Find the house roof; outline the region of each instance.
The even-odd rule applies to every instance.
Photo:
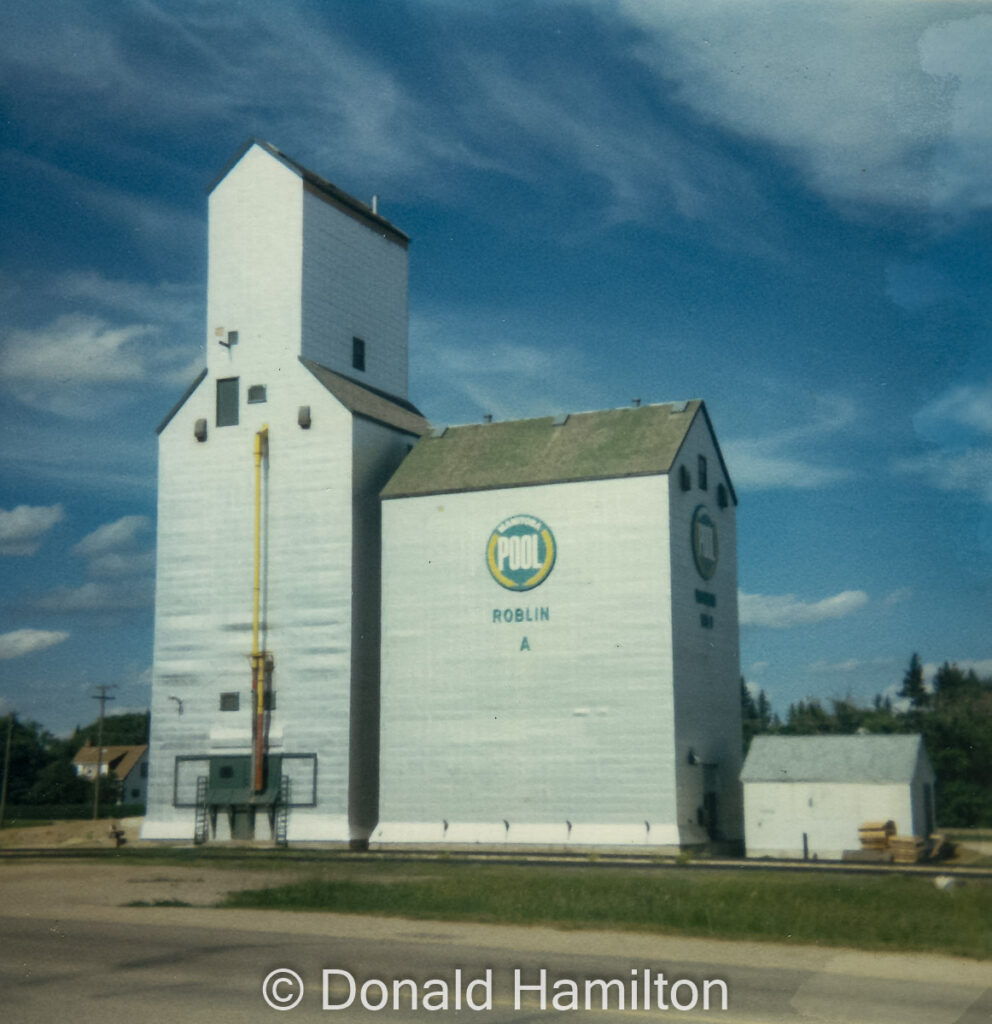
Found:
[[[306,189],[352,218],[364,224],[383,236],[405,248],[409,246],[409,237],[389,221],[372,210],[370,206],[339,188],[291,158],[269,142],[251,137],[240,149],[208,187],[208,194],[213,191],[232,169],[253,146],[259,147],[295,173],[303,180]]]
[[[330,393],[355,415],[381,423],[418,437],[430,430],[430,425],[417,408],[409,402],[330,370],[300,355],[299,360]]]
[[[386,486],[381,496],[389,498],[637,476],[668,474],[695,418],[702,415],[719,456],[719,449],[703,401],[648,405],[563,416],[439,428],[419,441]],[[732,497],[737,502],[722,458],[718,456]]]
[[[820,735],[814,736],[758,736],[754,738],[740,776],[742,782],[791,782],[880,783],[909,782],[915,774],[921,758],[926,768],[930,767],[921,736],[917,735]]]
[[[79,750],[73,760],[73,765],[96,767],[98,763],[108,766],[108,772],[123,780],[128,776],[140,759],[148,749],[147,745],[119,746],[105,746],[101,748],[102,752],[98,755],[98,747],[88,744]]]

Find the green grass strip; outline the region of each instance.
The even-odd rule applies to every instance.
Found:
[[[438,863],[383,871],[380,879],[367,865],[357,878],[354,871],[328,869],[313,878],[288,885],[230,894],[225,907],[326,911],[458,921],[630,930],[715,938],[821,944],[877,950],[916,950],[983,958],[992,957],[992,883],[974,881],[948,892],[937,891],[932,879],[904,876],[855,876],[755,871],[741,872],[492,866]]]

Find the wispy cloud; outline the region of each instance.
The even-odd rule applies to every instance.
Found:
[[[145,515],[129,515],[101,526],[78,542],[72,549],[72,554],[86,559],[88,574],[92,577],[114,577],[133,576],[151,572],[156,564],[154,552],[139,549],[139,543],[149,531],[152,521]]]
[[[841,433],[856,422],[857,415],[854,404],[843,396],[821,395],[814,397],[807,416],[798,424],[784,424],[777,431],[753,438],[735,438],[723,442],[722,447],[732,477],[737,487],[743,490],[820,489],[852,478],[854,470],[833,465],[829,456],[821,454],[820,443]]]
[[[9,660],[26,656],[35,652],[60,644],[69,638],[70,633],[62,631],[52,631],[33,629],[21,629],[0,635],[0,660]]]
[[[153,585],[150,577],[111,583],[100,581],[90,581],[77,587],[61,585],[36,600],[32,606],[39,611],[58,614],[77,613],[95,613],[137,610],[150,607],[153,596]]]
[[[987,173],[992,125],[977,113],[987,109],[992,91],[987,55],[992,44],[992,16],[970,15],[944,4],[864,3],[853,0],[804,5],[775,0],[759,5],[743,5],[733,0],[675,0],[657,5],[638,0],[620,0],[617,9],[644,34],[634,51],[665,85],[675,80],[680,97],[705,116],[747,136],[773,144],[804,173],[812,186],[833,200],[938,210],[986,207],[990,197]]]
[[[856,590],[843,592],[814,602],[805,601],[792,594],[780,595],[739,594],[739,620],[741,625],[787,628],[847,617],[868,604],[868,596],[864,591]]]
[[[11,510],[0,509],[0,556],[31,556],[38,550],[46,534],[65,517],[61,503],[50,506],[18,506]]]

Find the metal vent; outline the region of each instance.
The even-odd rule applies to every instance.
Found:
[[[204,418],[200,418],[195,421],[194,428],[194,436],[198,442],[205,442],[207,438],[207,420]]]
[[[298,425],[303,429],[309,429],[311,425],[311,409],[309,405],[305,405],[298,408]]]

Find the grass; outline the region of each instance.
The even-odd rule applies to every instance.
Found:
[[[392,864],[381,876],[347,877],[354,872],[331,869],[316,877],[291,884],[230,894],[224,907],[329,911],[425,919],[626,930],[718,938],[820,944],[878,950],[916,950],[984,958],[992,957],[992,884],[972,881],[964,888],[940,893],[929,879],[905,876],[820,876],[770,871],[741,872],[537,867],[407,863],[401,875]]]

